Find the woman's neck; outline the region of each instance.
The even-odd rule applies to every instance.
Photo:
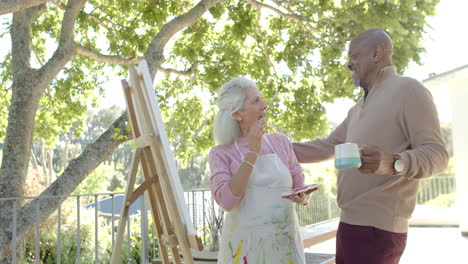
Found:
[[[241,137],[245,137],[248,136],[250,129],[250,127],[248,127],[240,125],[240,133],[241,131],[240,135]]]

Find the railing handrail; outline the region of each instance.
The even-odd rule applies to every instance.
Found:
[[[84,194],[62,195],[46,195],[19,197],[0,197],[0,201],[15,200],[35,199],[40,198],[63,198],[76,197],[81,196],[79,197],[88,196],[106,196],[106,195],[110,196],[114,195],[125,194],[124,192],[111,192],[107,193],[100,193]],[[443,176],[437,176],[421,179],[424,180],[428,180],[442,178],[453,178],[456,176],[454,175],[445,175]],[[210,190],[209,186],[205,188],[198,188],[194,189],[184,190],[184,192],[193,192],[206,191],[210,191]]]
[[[103,193],[83,194],[64,195],[60,195],[52,196],[48,195],[40,196],[42,195],[37,196],[17,197],[0,197],[0,201],[15,200],[35,199],[42,198],[46,199],[57,198],[66,198],[73,197],[96,196],[107,196],[105,195],[111,196],[121,194],[126,194],[123,192],[118,192],[116,193]]]

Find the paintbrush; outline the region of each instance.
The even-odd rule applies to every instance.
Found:
[[[273,105],[273,104],[277,97],[280,91],[283,87],[281,84],[276,91],[274,95],[270,101],[270,102],[267,109],[266,110],[263,116],[263,119],[266,121],[267,120],[266,117],[269,110]]]

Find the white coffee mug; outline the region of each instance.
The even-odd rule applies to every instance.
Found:
[[[335,145],[335,167],[338,169],[344,169],[359,168],[362,164],[360,156],[359,146],[355,143],[345,143],[343,144]]]

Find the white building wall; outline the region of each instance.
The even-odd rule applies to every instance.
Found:
[[[460,229],[464,235],[468,235],[468,67],[462,67],[462,69],[434,77],[423,82],[433,93],[439,93],[447,90],[450,98],[450,105],[452,116],[452,139],[454,154],[454,163],[457,180],[457,196],[456,207],[458,212]]]

